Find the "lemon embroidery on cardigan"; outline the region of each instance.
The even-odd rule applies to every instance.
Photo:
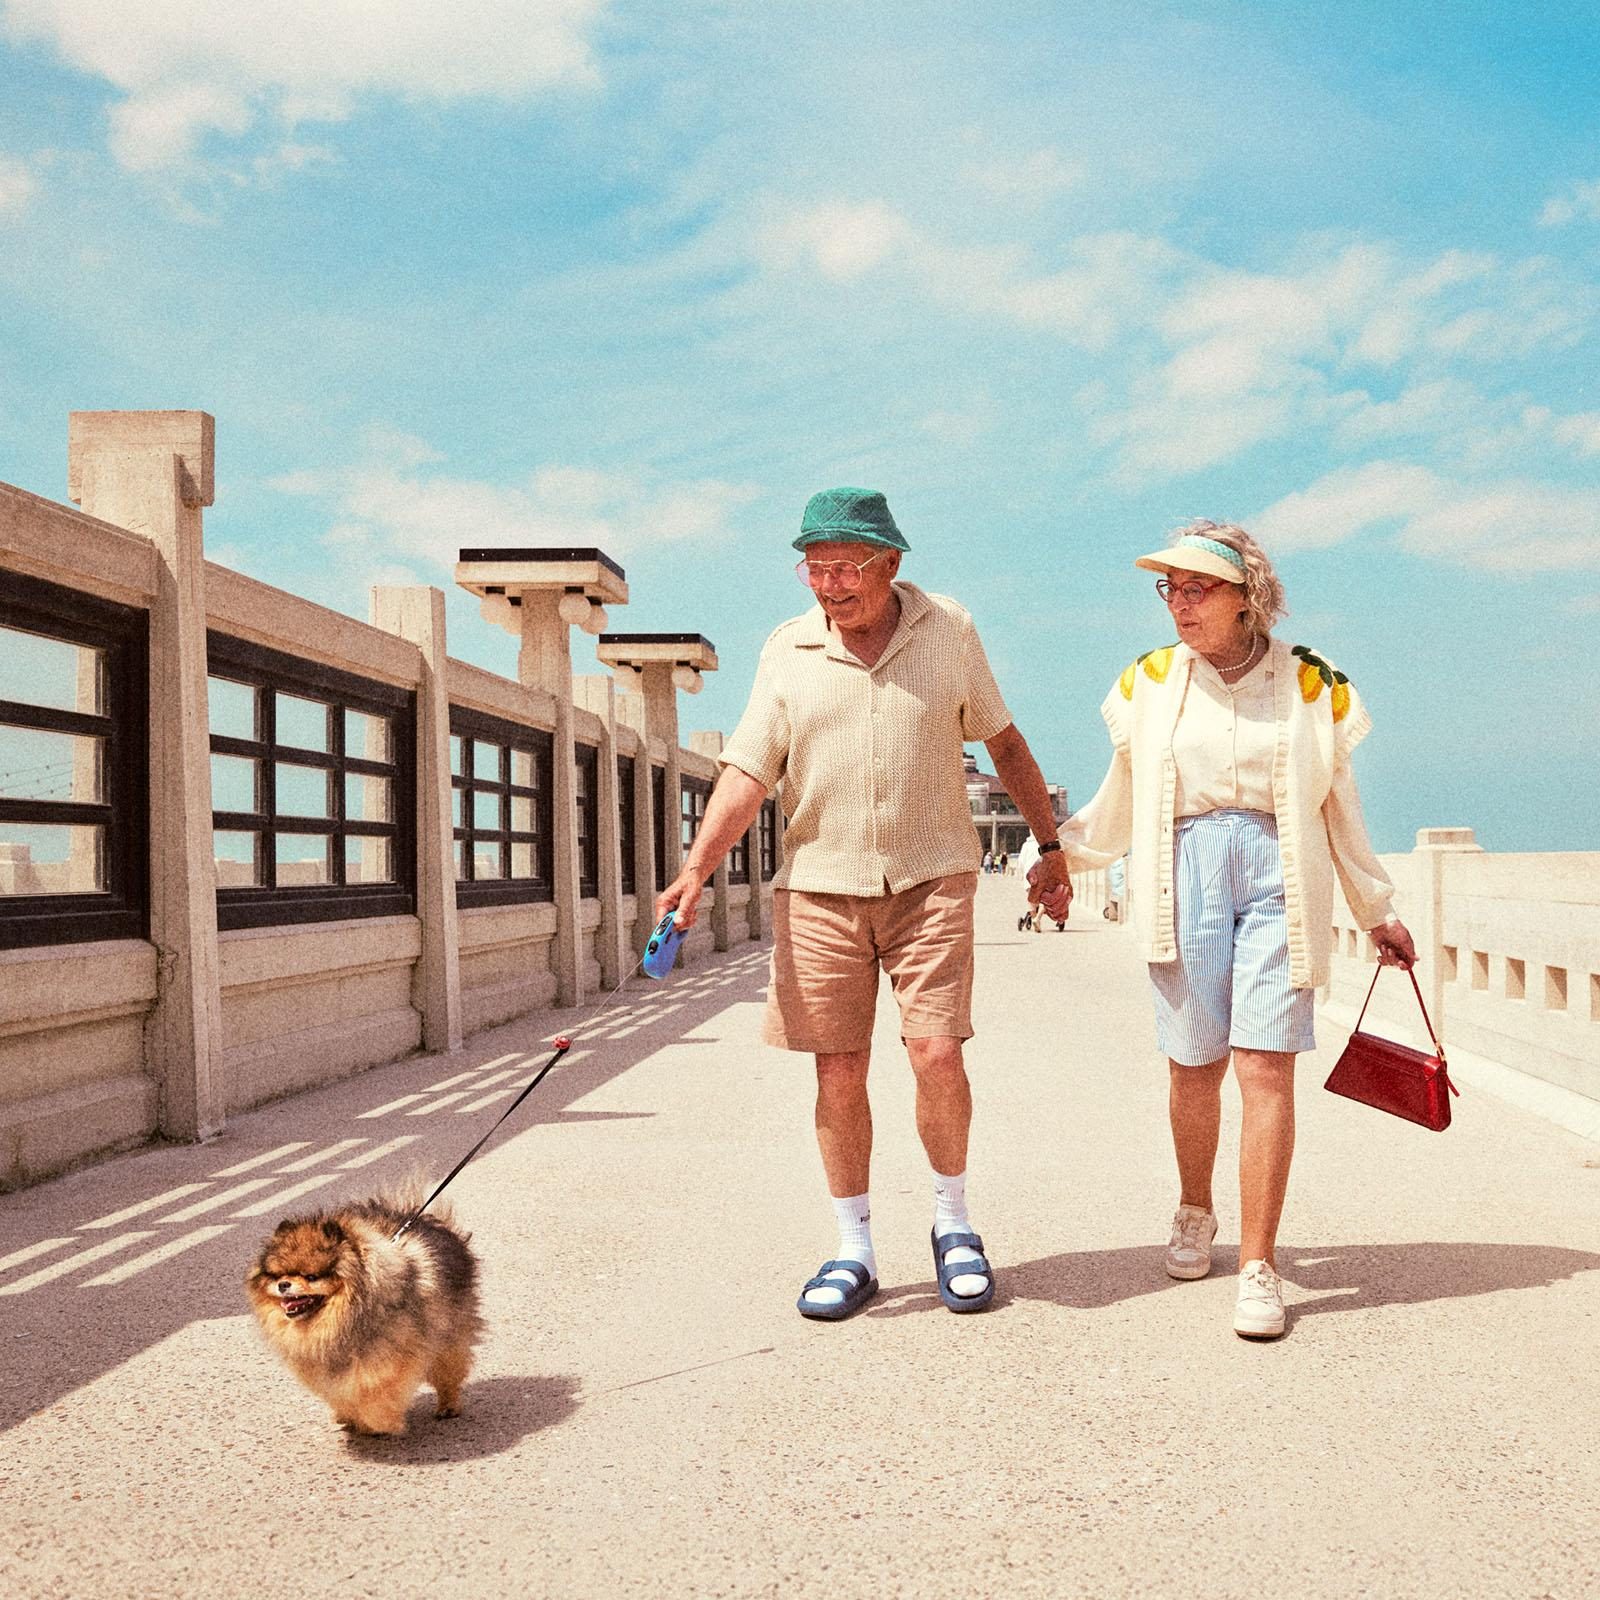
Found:
[[[1317,700],[1325,685],[1331,689],[1331,701],[1333,720],[1336,724],[1344,719],[1350,710],[1351,698],[1348,678],[1307,647],[1298,644],[1292,648],[1291,654],[1299,659],[1298,680],[1303,701],[1308,704]]]
[[[1143,654],[1137,658],[1122,673],[1118,681],[1122,698],[1132,701],[1137,671],[1142,666],[1147,677],[1158,684],[1164,683],[1170,670],[1176,646],[1170,645]]]

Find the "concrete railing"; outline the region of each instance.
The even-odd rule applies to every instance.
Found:
[[[1468,828],[1421,829],[1413,852],[1381,857],[1396,885],[1396,908],[1418,944],[1418,980],[1452,1065],[1465,1080],[1475,1075],[1581,1130],[1600,1133],[1600,853],[1484,853]],[[1334,931],[1336,953],[1324,1002],[1338,1021],[1353,1022],[1371,981],[1374,949],[1339,896]],[[1376,987],[1366,1027],[1418,1044],[1426,1037],[1409,983],[1387,975]]]
[[[627,693],[610,675],[572,678],[568,625],[526,622],[518,673],[537,656],[538,679],[508,679],[447,655],[442,591],[428,587],[374,589],[367,624],[204,560],[200,509],[212,501],[212,422],[203,412],[73,414],[68,482],[81,511],[0,484],[0,600],[8,575],[134,609],[148,620],[148,849],[146,936],[30,944],[26,925],[15,922],[0,956],[0,1190],[157,1135],[198,1140],[217,1132],[231,1113],[422,1049],[451,1050],[472,1033],[542,1007],[574,1005],[621,980],[649,932],[657,872],[652,771],[713,780],[720,734],[681,740],[670,670],[629,676],[645,690]],[[413,909],[397,914],[219,929],[207,706],[208,632],[406,693],[415,707]],[[457,908],[449,729],[452,705],[598,751],[598,894],[580,891],[574,778],[554,763],[553,892],[545,899]],[[684,959],[760,936],[770,924],[771,886],[760,877],[759,821],[745,841],[752,882],[732,886],[719,868]],[[0,836],[0,896],[47,898],[58,886],[30,856],[22,824]],[[634,759],[632,893],[623,895],[617,757]],[[680,796],[666,795],[663,866],[669,879],[681,865]]]

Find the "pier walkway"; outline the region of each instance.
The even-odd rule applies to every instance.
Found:
[[[832,1221],[810,1137],[810,1068],[757,1043],[766,954],[755,945],[702,962],[610,1011],[451,1192],[482,1257],[489,1330],[461,1419],[439,1424],[420,1398],[405,1440],[349,1441],[260,1345],[240,1285],[256,1242],[285,1211],[358,1196],[411,1172],[441,1174],[540,1059],[547,1015],[233,1119],[213,1144],[148,1149],[0,1200],[0,1578],[22,1597],[202,1596],[852,1596],[1571,1597],[1600,1589],[1600,1148],[1469,1088],[1450,1132],[1437,1137],[1320,1092],[1339,1038],[1302,1063],[1299,1148],[1280,1250],[1292,1317],[1282,1342],[1250,1345],[1232,1335],[1237,1097],[1226,1095],[1217,1273],[1199,1284],[1170,1282],[1160,1260],[1176,1192],[1144,981],[1129,935],[1083,906],[1064,934],[1017,934],[1017,879],[980,880],[972,1207],[1000,1274],[993,1310],[951,1317],[932,1289],[929,1174],[912,1128],[909,1077],[885,1001],[873,1090],[879,1141],[873,1191],[883,1293],[845,1325],[809,1324],[792,1309],[801,1282],[833,1248]]]

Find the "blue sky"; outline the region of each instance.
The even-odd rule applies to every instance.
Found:
[[[1244,522],[1277,557],[1293,609],[1283,631],[1331,656],[1362,688],[1379,724],[1357,764],[1379,848],[1405,848],[1416,826],[1467,823],[1495,850],[1598,849],[1600,681],[1587,647],[1600,622],[1600,12],[1577,5],[956,4],[486,0],[457,9],[335,0],[0,0],[0,479],[63,497],[68,410],[197,406],[218,417],[218,497],[206,523],[212,557],[360,616],[371,581],[443,584],[461,544],[597,543],[626,565],[634,600],[612,627],[704,631],[723,660],[685,724],[732,728],[768,629],[805,606],[787,546],[809,493],[840,482],[883,488],[914,548],[905,575],[972,608],[1015,716],[1051,776],[1086,800],[1105,766],[1099,699],[1127,659],[1172,637],[1163,608],[1130,560],[1194,514]],[[514,646],[451,590],[453,653],[510,674]]]

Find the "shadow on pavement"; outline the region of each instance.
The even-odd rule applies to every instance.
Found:
[[[425,1388],[409,1413],[407,1434],[398,1438],[346,1435],[347,1452],[366,1462],[400,1467],[448,1464],[502,1454],[530,1435],[566,1421],[577,1409],[578,1382],[574,1377],[564,1376],[497,1377],[468,1382],[463,1392],[463,1411],[460,1417],[439,1420],[432,1415],[433,1393]]]
[[[548,1039],[561,1027],[573,1031],[578,1045],[483,1152],[485,1156],[553,1124],[582,1124],[593,1131],[597,1159],[638,1120],[657,1115],[649,1104],[609,1111],[568,1108],[736,1005],[760,1000],[768,974],[766,946],[748,946],[699,962],[660,985],[637,979],[622,1001],[586,1027],[586,1012],[539,1011],[476,1036],[468,1048],[449,1056],[414,1056],[232,1118],[222,1137],[203,1145],[152,1146],[0,1199],[1,1432],[196,1323],[244,1313],[243,1277],[254,1253],[280,1217],[335,1206],[419,1179],[437,1180],[472,1145],[549,1054]],[[527,1432],[550,1399],[542,1378],[483,1380],[500,1405]],[[480,1453],[508,1447],[510,1436]]]
[[[1279,1248],[1279,1269],[1291,1289],[1291,1320],[1334,1312],[1423,1303],[1511,1290],[1543,1289],[1587,1271],[1600,1270],[1600,1254],[1551,1245],[1415,1242],[1378,1245]],[[1017,1300],[1038,1300],[1078,1310],[1095,1310],[1184,1285],[1166,1276],[1162,1246],[1142,1246],[1103,1251],[1068,1252],[1013,1265],[996,1263],[998,1278],[992,1310],[997,1311]],[[932,1280],[884,1289],[863,1316],[890,1317],[943,1308]],[[1238,1267],[1231,1252],[1221,1252],[1215,1263],[1215,1276],[1231,1275]],[[1292,1290],[1314,1293],[1319,1298],[1295,1301]]]

